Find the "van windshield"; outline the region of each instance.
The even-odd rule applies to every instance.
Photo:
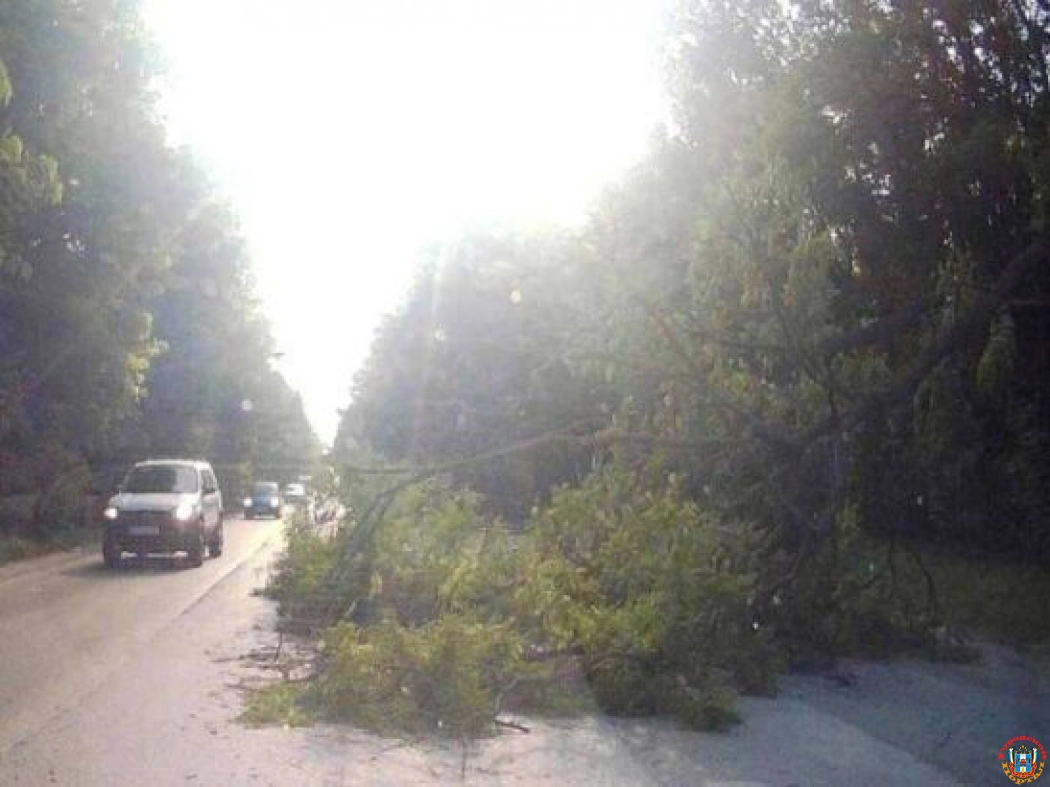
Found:
[[[197,476],[192,467],[184,465],[141,465],[133,469],[126,479],[122,488],[124,492],[133,493],[192,493],[198,491],[198,485]]]

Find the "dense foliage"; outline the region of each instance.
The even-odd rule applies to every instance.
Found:
[[[694,2],[681,9],[667,59],[676,123],[655,136],[650,155],[597,206],[588,228],[556,237],[474,237],[446,246],[424,270],[402,309],[381,326],[368,367],[356,378],[341,437],[343,446],[366,445],[391,460],[435,465],[528,443],[526,449],[459,472],[463,481],[493,497],[532,501],[557,481],[578,481],[595,452],[569,450],[580,441],[549,439],[540,454],[529,441],[558,429],[564,438],[607,431],[647,452],[657,448],[708,504],[776,525],[795,546],[825,533],[847,509],[869,530],[1032,557],[1048,554],[1050,491],[1047,218],[1048,159],[1047,12],[1039,3],[781,3]]]
[[[558,489],[549,505],[534,511],[521,534],[483,512],[476,494],[452,491],[444,480],[409,486],[392,501],[368,557],[351,548],[356,531],[345,528],[329,541],[312,528],[295,528],[269,592],[278,599],[282,626],[288,632],[321,633],[321,672],[302,700],[330,718],[347,719],[385,733],[475,735],[487,732],[500,711],[575,709],[594,705],[629,714],[669,711],[695,727],[718,728],[733,720],[734,685],[761,692],[772,690],[783,657],[767,628],[756,621],[749,603],[759,569],[751,540],[709,521],[673,487],[653,495],[622,465],[612,465],[577,487]],[[590,518],[601,522],[596,527],[580,526]]]
[[[507,517],[520,522],[535,497],[566,478],[582,478],[589,469],[590,454],[555,436],[591,430],[601,421],[599,381],[574,374],[571,357],[560,355],[558,347],[568,351],[588,316],[573,299],[580,290],[579,273],[569,255],[574,248],[567,237],[553,234],[526,238],[492,235],[470,235],[436,255],[421,271],[402,309],[381,325],[370,359],[356,376],[353,403],[344,415],[337,444],[366,446],[389,461],[422,464],[492,453],[485,462],[469,462],[456,469],[457,479],[481,493]],[[534,439],[544,434],[553,438],[545,442]]]
[[[0,3],[0,498],[28,500],[28,507],[3,505],[3,525],[30,535],[78,515],[82,493],[94,486],[101,492],[130,462],[150,453],[189,454],[214,458],[226,479],[249,473],[264,453],[252,443],[255,431],[286,429],[291,437],[278,450],[286,466],[314,461],[318,450],[297,398],[269,367],[272,342],[253,295],[245,251],[233,216],[186,153],[167,147],[152,92],[158,69],[135,4],[114,0],[5,0]],[[256,404],[253,417],[245,416],[239,404],[249,398]]]
[[[504,609],[530,646],[577,654],[606,708],[674,710],[672,698],[699,691],[728,664],[749,665],[734,683],[759,688],[782,657],[803,659],[923,643],[954,614],[929,569],[929,553],[986,554],[1043,567],[1050,556],[1050,333],[1048,203],[1050,183],[1050,11],[1043,2],[919,3],[832,0],[693,0],[679,8],[666,53],[675,120],[655,134],[648,156],[597,204],[587,227],[569,233],[475,235],[442,248],[421,272],[403,307],[380,327],[368,366],[357,376],[338,440],[345,476],[359,480],[377,455],[405,469],[403,485],[437,471],[482,494],[482,522],[501,514],[524,531],[522,553],[540,555],[521,580],[536,627]],[[359,508],[358,536],[346,542],[364,571],[387,558],[385,504]],[[348,601],[377,595],[360,580],[342,586]],[[626,476],[613,485],[601,468],[614,459]],[[591,661],[601,651],[622,654],[610,664]],[[402,628],[431,625],[400,616]]]

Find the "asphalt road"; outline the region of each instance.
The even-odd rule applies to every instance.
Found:
[[[522,719],[530,733],[510,731],[464,748],[434,741],[395,742],[350,729],[324,725],[308,729],[248,728],[238,721],[245,683],[273,675],[262,666],[276,646],[273,603],[257,595],[283,542],[279,522],[227,520],[225,555],[192,570],[179,559],[132,560],[116,574],[103,569],[97,552],[53,556],[0,568],[0,785],[398,785],[466,783],[484,785],[885,785],[1008,784],[997,762],[998,747],[1015,735],[1029,735],[1048,743],[1050,695],[1046,668],[992,648],[978,666],[909,661],[844,665],[845,676],[788,676],[777,699],[741,698],[743,723],[725,735],[702,735],[659,720],[620,720],[597,717],[569,720]]]
[[[117,572],[104,569],[97,548],[0,567],[0,784],[125,784],[136,769],[189,773],[177,759],[194,755],[179,739],[178,727],[187,725],[195,696],[221,680],[214,657],[219,647],[229,646],[231,659],[250,651],[261,599],[251,605],[252,591],[264,584],[270,560],[283,543],[281,522],[226,518],[224,555],[191,569],[181,557],[150,557],[140,561],[128,555]],[[176,700],[166,705],[156,700],[174,695]]]

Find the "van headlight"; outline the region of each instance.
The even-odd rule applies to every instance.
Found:
[[[245,497],[243,500],[243,507],[248,508],[252,506],[252,499],[249,497]]]
[[[279,504],[279,498],[275,496],[272,496],[269,501],[271,506],[276,508]]]
[[[117,507],[112,505],[106,507],[103,512],[103,516],[108,520],[116,520],[119,514],[119,511]]]
[[[192,518],[195,512],[195,505],[191,502],[187,501],[179,504],[174,513],[174,518],[179,521],[186,521]]]

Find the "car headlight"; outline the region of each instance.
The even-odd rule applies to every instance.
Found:
[[[278,506],[280,501],[278,497],[274,496],[275,497],[271,497],[269,502],[272,507],[276,507]]]
[[[246,508],[251,507],[253,502],[251,498],[247,497],[243,499],[243,506]]]
[[[195,512],[195,505],[191,502],[187,501],[179,504],[174,513],[175,519],[179,521],[186,521],[192,518]]]
[[[118,518],[119,512],[118,508],[114,506],[107,506],[104,510],[103,514],[105,518],[109,520],[114,520]]]

